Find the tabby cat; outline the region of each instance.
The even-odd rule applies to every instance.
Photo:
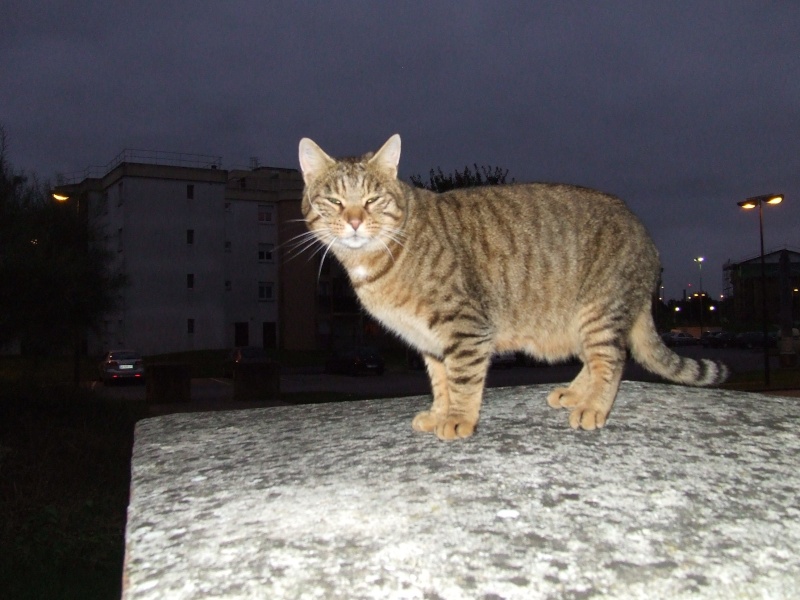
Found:
[[[364,308],[423,355],[432,386],[432,408],[415,416],[412,425],[415,430],[435,433],[441,440],[470,436],[477,425],[489,360],[494,352],[522,351],[541,360],[560,361],[577,355],[584,365],[570,386],[555,388],[546,399],[550,406],[570,409],[570,426],[590,430],[604,425],[616,396],[628,350],[646,369],[675,382],[699,386],[721,383],[729,372],[723,364],[708,360],[697,361],[677,355],[663,344],[652,321],[651,304],[661,270],[657,251],[643,225],[618,198],[586,188],[552,184],[525,184],[459,189],[440,194],[412,187],[396,179],[402,140],[395,134],[373,155],[335,160],[307,137],[299,143],[299,158],[305,184],[302,211],[312,238],[334,254],[346,270]]]

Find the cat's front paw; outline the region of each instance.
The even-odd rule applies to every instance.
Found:
[[[462,415],[444,417],[435,415],[433,412],[425,411],[416,415],[412,422],[412,428],[417,431],[424,432],[434,432],[441,440],[450,440],[469,437],[474,433],[477,421]]]
[[[451,440],[459,438],[465,438],[471,436],[474,432],[477,422],[464,416],[450,416],[445,418],[437,424],[435,432],[439,439],[444,440]]]
[[[412,427],[415,431],[426,432],[434,432],[440,419],[435,416],[431,411],[424,411],[417,414],[412,421]]]

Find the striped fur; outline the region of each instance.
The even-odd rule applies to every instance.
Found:
[[[603,426],[614,401],[628,350],[644,367],[668,379],[690,385],[714,385],[726,379],[727,367],[711,361],[700,362],[676,355],[661,342],[651,317],[651,304],[660,269],[657,251],[640,221],[617,198],[594,190],[567,185],[531,184],[462,189],[440,194],[410,187],[396,178],[401,139],[395,134],[377,153],[355,159],[333,160],[308,138],[300,142],[300,162],[306,184],[302,207],[309,231],[346,268],[360,301],[372,315],[422,353],[431,381],[434,401],[429,411],[418,414],[411,425],[417,430],[434,432],[442,439],[471,436],[477,424],[487,370],[492,352],[521,350],[538,359],[556,361],[578,356],[585,366],[569,387],[555,389],[547,398],[551,406],[569,408],[571,427],[589,429]]]

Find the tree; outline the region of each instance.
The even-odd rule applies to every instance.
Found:
[[[436,170],[431,169],[429,173],[429,180],[426,184],[420,175],[412,175],[410,178],[412,185],[439,193],[458,188],[476,187],[487,185],[501,185],[506,183],[508,171],[499,167],[481,166],[474,164],[474,172],[466,165],[463,172],[456,169],[453,173],[445,175],[439,166]],[[512,177],[511,183],[515,182]]]
[[[37,178],[14,170],[7,157],[5,131],[0,126],[0,346],[18,340],[26,353],[38,355],[74,348],[77,340],[81,340],[87,331],[97,326],[105,313],[113,308],[118,292],[125,283],[124,276],[111,270],[111,254],[100,243],[100,230],[87,219],[87,212],[79,212],[73,204],[60,204],[53,201],[46,185],[41,184]]]

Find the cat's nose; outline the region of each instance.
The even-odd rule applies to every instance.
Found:
[[[361,219],[356,218],[352,218],[348,221],[349,223],[355,232],[358,229],[362,222]]]

